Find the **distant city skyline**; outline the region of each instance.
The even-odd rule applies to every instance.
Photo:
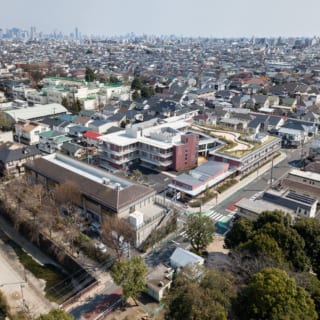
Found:
[[[57,0],[50,2],[35,0],[22,1],[18,0],[10,0],[1,4],[0,19],[0,28],[5,29],[15,27],[25,29],[30,32],[30,27],[35,27],[37,31],[41,31],[47,34],[55,32],[60,32],[67,34],[79,32],[86,35],[113,36],[125,35],[132,32],[138,35],[146,34],[151,35],[168,35],[172,34],[179,36],[224,38],[249,37],[311,37],[320,35],[320,20],[317,15],[320,10],[320,2],[316,0],[295,1],[283,0],[269,0],[263,4],[253,0],[227,0],[223,1],[205,0],[192,1],[188,0],[164,0],[160,1],[148,0],[138,0],[134,1],[126,0],[93,0],[89,1],[77,0]]]

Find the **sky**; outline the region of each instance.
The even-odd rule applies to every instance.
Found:
[[[320,35],[320,0],[269,0],[265,1],[257,0],[85,0],[3,0],[1,4],[0,17],[0,29],[16,27],[30,30],[30,26],[35,26],[37,30],[46,33],[61,31],[65,34],[74,33],[76,26],[82,34],[107,36],[124,35],[132,32],[138,35],[143,34],[189,36],[196,37],[200,36],[217,38],[228,37],[291,37],[311,37]]]

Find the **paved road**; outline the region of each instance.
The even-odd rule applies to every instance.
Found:
[[[220,203],[216,206],[214,206],[214,210],[225,215],[229,214],[228,208],[236,202],[245,197],[249,198],[257,196],[262,191],[270,187],[271,174],[271,170],[269,170],[261,175],[260,175],[258,170],[257,173],[257,178],[252,182],[242,188],[234,193],[229,197]],[[275,166],[274,166],[272,175],[273,177],[273,184],[294,168],[293,164],[295,161],[300,159],[300,149],[294,149],[290,150],[282,150],[287,154],[287,158]]]

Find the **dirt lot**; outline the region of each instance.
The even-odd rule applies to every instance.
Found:
[[[223,236],[215,235],[214,241],[207,247],[208,255],[207,259],[206,260],[206,265],[209,267],[213,267],[219,269],[224,269],[229,266],[230,266],[230,262],[228,254],[229,250],[224,248],[224,238]]]
[[[105,320],[152,320],[163,320],[164,318],[164,310],[161,310],[157,315],[152,317],[144,310],[142,306],[136,306],[133,300],[129,298],[128,302],[129,306],[124,309],[120,308],[117,309],[105,318]],[[149,305],[145,307],[149,309],[149,310],[154,308],[159,307],[159,304],[154,301],[152,306]]]

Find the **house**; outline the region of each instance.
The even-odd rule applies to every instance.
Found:
[[[182,249],[184,248],[177,247],[173,253],[170,257],[170,264],[173,269],[182,268],[188,265],[203,265],[204,263],[204,259],[188,250]]]
[[[94,131],[85,131],[87,132],[83,133],[83,137],[82,142],[87,146],[95,146],[97,147],[100,142],[99,139],[102,135],[101,134]]]
[[[318,132],[318,127],[314,123],[295,119],[289,119],[278,131],[278,136],[282,138],[283,145],[288,146],[292,146],[296,147],[304,143]]]
[[[14,140],[20,143],[28,144],[29,145],[33,145],[38,144],[40,139],[39,134],[50,130],[50,126],[42,123],[40,122],[25,120],[19,120],[15,125],[15,129]]]
[[[81,142],[83,138],[83,134],[89,130],[88,128],[81,125],[74,125],[70,127],[69,126],[69,130],[68,135],[73,138],[74,142],[79,143]]]
[[[86,154],[87,152],[86,148],[77,144],[69,142],[64,142],[61,147],[61,152],[73,158],[79,159],[83,158]]]
[[[72,138],[65,135],[67,134],[64,134],[58,131],[51,130],[39,134],[39,142],[38,146],[39,150],[47,153],[51,153],[56,152],[56,151],[61,149],[62,145],[66,142],[71,142]]]
[[[94,121],[89,117],[81,116],[77,116],[79,117],[76,117],[73,121],[74,124],[79,125],[86,127],[87,127],[90,125],[88,124]]]
[[[160,302],[165,294],[170,288],[172,283],[173,271],[173,269],[166,266],[162,264],[160,264],[153,268],[152,271],[147,275],[146,279],[147,293],[157,301]]]
[[[31,145],[32,146],[27,146],[11,142],[0,144],[0,176],[18,176],[25,173],[24,164],[27,162],[35,159],[41,157],[41,153],[35,146]]]
[[[113,124],[110,122],[106,120],[94,120],[89,123],[88,124],[88,128],[92,131],[94,131],[100,134],[105,133]]]

